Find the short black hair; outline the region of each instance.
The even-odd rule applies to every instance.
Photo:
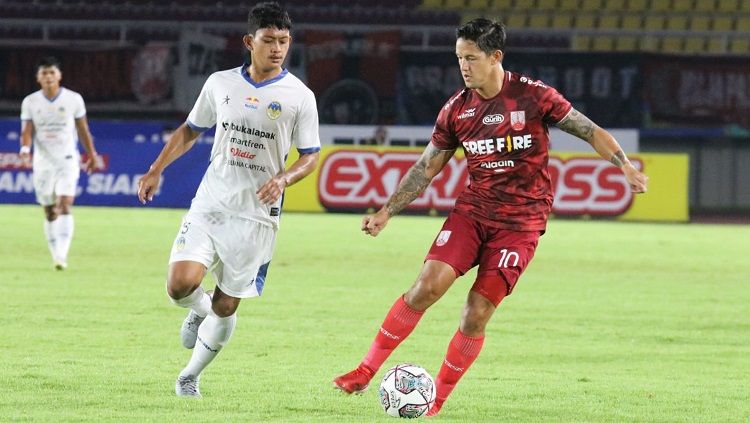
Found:
[[[54,67],[60,68],[60,64],[59,60],[52,56],[45,56],[47,57],[43,57],[38,61],[37,65],[37,69],[41,68]]]
[[[504,53],[505,52],[506,36],[505,27],[503,23],[499,21],[495,21],[484,18],[476,18],[464,24],[456,29],[456,39],[461,38],[475,42],[480,50],[489,55],[497,49]]]
[[[291,30],[291,20],[286,10],[276,2],[263,2],[255,5],[250,11],[248,15],[248,35],[254,35],[257,30],[261,28],[276,28],[282,30]]]

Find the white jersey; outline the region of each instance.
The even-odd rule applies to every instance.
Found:
[[[75,120],[83,117],[87,114],[82,96],[76,92],[61,87],[57,96],[51,100],[45,97],[42,90],[32,93],[24,98],[21,109],[21,119],[25,121],[31,121],[34,126],[33,144],[34,148],[33,161],[33,166],[35,170],[43,169],[76,170],[80,168],[80,157],[77,145],[78,139]]]
[[[188,117],[187,124],[196,131],[205,131],[216,125],[216,131],[209,165],[192,202],[191,211],[208,213],[218,211],[242,218],[250,219],[277,228],[283,197],[273,204],[261,204],[256,191],[270,179],[284,170],[286,158],[293,143],[302,155],[320,151],[319,127],[316,102],[313,92],[297,78],[285,69],[275,78],[259,83],[254,82],[246,72],[247,64],[234,69],[216,72],[209,77]]]

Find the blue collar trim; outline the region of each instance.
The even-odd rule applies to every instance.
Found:
[[[62,93],[64,89],[63,87],[60,87],[60,89],[58,93],[55,97],[51,99],[47,97],[44,95],[44,91],[42,89],[42,94],[45,99],[51,103],[52,103],[58,98],[59,98]]]
[[[242,75],[245,80],[256,88],[260,88],[269,85],[278,81],[285,77],[288,73],[288,69],[283,69],[280,74],[273,78],[259,83],[254,81],[248,73],[247,69],[250,64],[248,63],[243,63],[241,70]]]

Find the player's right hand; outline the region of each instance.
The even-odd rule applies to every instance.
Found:
[[[159,185],[161,174],[152,170],[151,170],[141,177],[138,182],[138,198],[141,203],[145,205],[147,201],[152,201],[155,193]]]
[[[25,168],[30,168],[32,167],[31,158],[31,154],[28,152],[22,152],[18,154],[21,161],[21,165]]]
[[[363,217],[361,228],[362,231],[371,236],[376,237],[386,226],[390,216],[386,209],[381,209],[376,213],[372,215],[367,215]]]

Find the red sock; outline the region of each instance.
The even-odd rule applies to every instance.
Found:
[[[458,382],[475,360],[479,354],[483,345],[484,337],[475,338],[469,337],[457,330],[448,347],[447,353],[436,380],[436,405],[439,409],[455,387]]]
[[[425,311],[418,311],[408,307],[402,295],[393,305],[384,320],[372,344],[368,353],[361,364],[367,367],[375,373],[376,373],[383,363],[393,351],[414,329]]]

